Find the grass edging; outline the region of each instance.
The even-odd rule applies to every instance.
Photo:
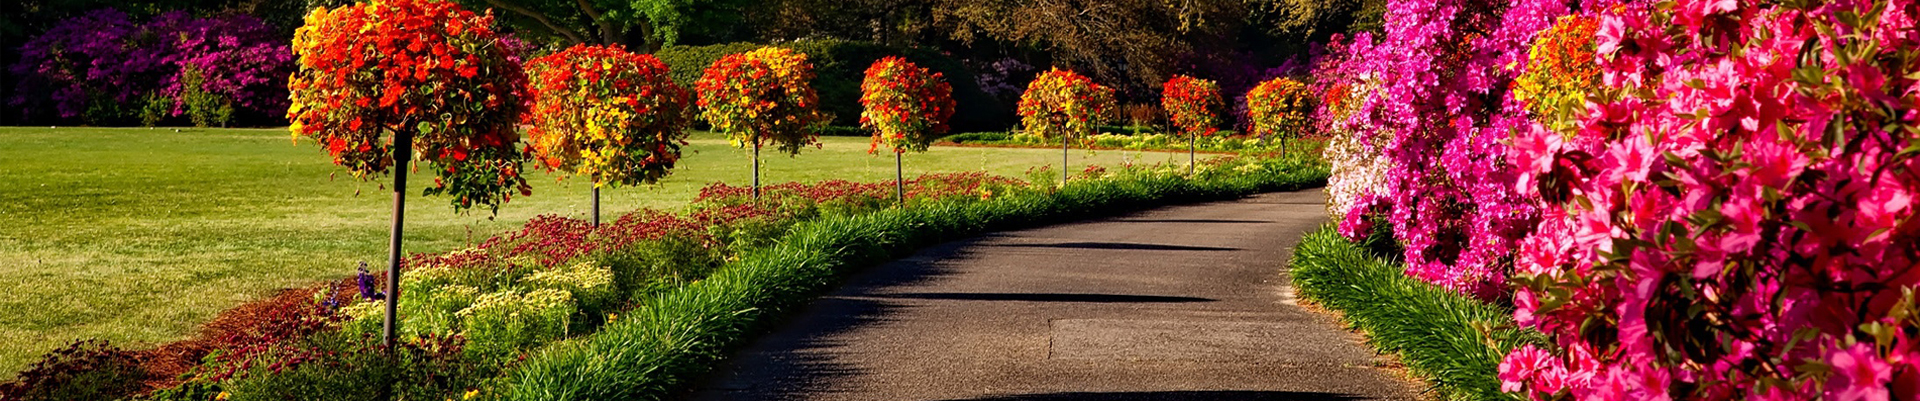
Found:
[[[511,400],[544,400],[665,399],[700,379],[731,352],[784,313],[833,287],[843,275],[905,255],[923,247],[988,232],[1136,211],[1158,205],[1230,198],[1258,192],[1305,188],[1325,184],[1325,166],[1311,166],[1302,169],[1197,181],[1171,177],[1076,182],[1054,193],[1013,195],[988,201],[948,202],[801,223],[776,245],[747,254],[702,281],[642,301],[640,306],[591,335],[554,344],[531,356],[505,378],[499,398]]]
[[[1340,236],[1331,225],[1306,234],[1291,260],[1291,277],[1302,298],[1339,313],[1350,326],[1361,331],[1378,351],[1397,355],[1411,372],[1428,380],[1442,398],[1453,400],[1519,400],[1516,395],[1501,392],[1496,368],[1508,350],[1526,343],[1544,343],[1545,338],[1535,331],[1516,328],[1509,308],[1448,291],[1405,275],[1403,264],[1385,259]]]

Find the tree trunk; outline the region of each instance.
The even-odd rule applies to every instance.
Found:
[[[761,145],[755,141],[754,148],[752,166],[753,171],[752,192],[753,199],[757,202],[760,198],[760,151]]]
[[[1061,183],[1061,187],[1064,187],[1069,178],[1068,156],[1069,152],[1068,147],[1068,137],[1064,135],[1061,137],[1062,143],[1063,156],[1062,171],[1063,177]]]
[[[904,180],[902,158],[902,152],[896,150],[896,200],[902,205],[904,205]]]
[[[1189,148],[1190,152],[1189,169],[1189,176],[1193,175],[1195,171],[1196,155],[1195,157],[1196,149],[1195,143],[1197,140],[1197,136],[1193,135],[1189,135]]]
[[[601,223],[601,190],[598,184],[596,182],[592,190],[592,215],[593,213],[592,223],[594,227],[598,227]]]
[[[391,348],[395,341],[399,323],[397,319],[397,306],[401,295],[399,291],[402,236],[408,165],[411,157],[412,137],[411,132],[403,129],[395,131],[393,151],[394,165],[394,206],[389,253],[389,261],[386,288],[386,308],[382,334],[382,344]]]

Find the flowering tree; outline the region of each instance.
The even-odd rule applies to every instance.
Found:
[[[519,135],[514,126],[526,109],[526,79],[518,64],[511,61],[492,28],[492,15],[476,15],[452,3],[432,0],[394,0],[357,4],[333,10],[318,7],[307,15],[305,25],[294,32],[293,49],[298,58],[298,69],[288,81],[293,103],[288,112],[293,134],[314,139],[355,176],[365,179],[392,171],[395,209],[387,285],[388,301],[384,338],[390,343],[397,325],[392,316],[399,294],[400,237],[408,162],[416,157],[429,164],[437,176],[425,195],[448,194],[456,211],[483,204],[494,211],[516,191],[529,196],[530,190],[519,172],[526,157],[518,147]]]
[[[1190,160],[1189,165],[1189,175],[1194,171],[1195,148],[1194,143],[1200,135],[1210,136],[1218,131],[1217,127],[1220,123],[1218,113],[1225,106],[1215,81],[1194,78],[1183,75],[1175,75],[1164,84],[1162,94],[1162,106],[1168,116],[1168,121],[1176,135],[1186,137],[1189,141]]]
[[[813,127],[826,119],[818,111],[817,94],[809,83],[814,76],[813,67],[805,54],[778,47],[763,47],[749,52],[724,56],[706,69],[702,77],[696,83],[702,115],[717,130],[727,134],[734,145],[753,147],[753,179],[755,197],[759,192],[759,154],[762,146],[770,143],[790,155],[797,155],[801,147],[818,142]]]
[[[1246,102],[1248,107],[1247,114],[1253,133],[1265,138],[1277,136],[1284,139],[1287,135],[1301,136],[1311,128],[1311,115],[1314,110],[1313,97],[1309,92],[1307,85],[1289,78],[1276,78],[1260,83],[1248,92]],[[1339,90],[1328,94],[1330,96],[1340,96]]]
[[[1499,366],[1503,388],[1541,399],[1755,399],[1910,400],[1920,398],[1920,313],[1915,297],[1920,280],[1920,224],[1913,202],[1919,187],[1920,66],[1912,61],[1920,39],[1913,29],[1920,9],[1914,1],[1790,2],[1633,3],[1598,13],[1595,46],[1600,87],[1584,94],[1588,104],[1563,134],[1551,120],[1517,135],[1511,157],[1527,171],[1518,186],[1548,202],[1541,228],[1520,242],[1515,319],[1553,336],[1553,346],[1517,348]]]
[[[528,117],[533,126],[527,132],[534,157],[549,169],[564,169],[593,179],[593,225],[600,224],[600,189],[604,186],[651,184],[667,175],[680,157],[689,122],[689,93],[670,79],[667,66],[652,55],[635,55],[615,46],[576,45],[563,51],[533,60],[527,67],[534,92],[534,104]]]
[[[935,138],[949,129],[947,122],[954,114],[955,106],[950,85],[944,81],[942,74],[918,66],[898,56],[889,56],[877,61],[867,70],[861,87],[863,93],[861,101],[865,108],[860,119],[861,124],[874,132],[869,153],[876,152],[883,143],[889,147],[896,157],[896,198],[904,202],[904,179],[900,156],[908,150],[924,152]]]
[[[1062,142],[1063,156],[1063,184],[1067,177],[1066,158],[1070,141],[1074,138],[1086,138],[1091,135],[1097,122],[1112,118],[1117,112],[1112,89],[1095,83],[1091,79],[1068,70],[1053,68],[1037,77],[1031,82],[1018,103],[1018,113],[1022,118],[1022,122],[1028,131],[1047,139],[1057,139]]]
[[[1553,26],[1541,32],[1529,52],[1526,70],[1514,81],[1512,95],[1515,100],[1524,103],[1528,112],[1538,121],[1559,132],[1570,134],[1576,129],[1581,116],[1586,110],[1587,93],[1599,89],[1599,66],[1595,61],[1595,38],[1599,19],[1590,15],[1569,15],[1559,18]]]

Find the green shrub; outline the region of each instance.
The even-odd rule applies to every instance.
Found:
[[[589,261],[577,263],[569,267],[559,268],[534,273],[521,279],[522,284],[531,289],[549,289],[565,291],[575,300],[579,313],[584,315],[595,316],[602,314],[614,307],[620,301],[619,292],[614,283],[614,273],[612,269]]]
[[[1544,344],[1545,339],[1538,332],[1518,328],[1512,321],[1510,307],[1485,303],[1406,276],[1402,264],[1376,256],[1373,251],[1345,240],[1330,226],[1307,234],[1297,249],[1290,270],[1294,283],[1303,298],[1339,312],[1351,326],[1365,332],[1371,345],[1383,352],[1396,354],[1413,372],[1430,380],[1439,394],[1448,399],[1465,400],[1518,399],[1515,395],[1501,392],[1496,368],[1508,350],[1527,343]]]
[[[467,351],[477,359],[503,364],[523,351],[567,335],[571,317],[577,309],[571,296],[566,291],[551,289],[541,289],[523,293],[512,290],[483,294],[469,307],[457,312],[467,341]]]
[[[970,132],[946,136],[940,140],[958,143],[994,143],[1007,141],[1011,139],[1011,135],[1005,132]]]
[[[639,242],[628,248],[613,252],[601,257],[600,261],[612,269],[619,289],[630,298],[644,298],[664,290],[677,287],[705,276],[721,264],[723,249],[704,243],[701,239],[683,236],[671,236]],[[771,237],[771,234],[751,234],[760,237]],[[736,237],[736,247],[743,247],[748,244],[740,244]]]
[[[858,100],[861,95],[859,86],[864,78],[864,71],[874,62],[886,56],[898,55],[941,74],[953,87],[957,110],[952,123],[956,130],[971,131],[1006,130],[1015,122],[1012,106],[989,95],[980,89],[972,74],[958,61],[935,50],[918,48],[896,48],[864,42],[828,39],[824,40],[806,40],[777,44],[806,54],[815,67],[816,79],[811,83],[818,93],[822,111],[834,114],[833,126],[856,128],[862,107]],[[725,55],[750,51],[764,45],[751,43],[731,43],[705,46],[669,46],[654,54],[668,65],[676,82],[689,86],[700,77],[706,67]],[[853,136],[868,136],[866,132],[845,131],[841,128],[830,128],[823,135],[847,134]]]

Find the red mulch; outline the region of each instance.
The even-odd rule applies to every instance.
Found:
[[[173,387],[181,383],[179,376],[200,365],[203,358],[221,346],[221,340],[237,334],[251,333],[272,322],[266,321],[273,311],[304,307],[314,302],[312,294],[326,289],[330,285],[337,294],[357,294],[357,282],[352,276],[331,283],[319,284],[305,288],[283,289],[269,297],[251,302],[223,311],[212,320],[202,325],[196,333],[188,339],[165,344],[153,349],[133,351],[147,375],[148,379],[143,383],[146,392]]]
[[[947,141],[944,141],[933,144],[939,146],[963,147],[972,148],[1008,148],[1031,149],[1060,149],[1059,147],[1009,144],[993,144],[959,143]],[[1177,152],[1177,150],[1167,149],[1158,149],[1141,150],[1096,146],[1091,147],[1079,147],[1074,149],[1104,150],[1113,151],[1171,152]],[[1197,151],[1197,153],[1224,155],[1237,155],[1237,152],[1214,151]]]

